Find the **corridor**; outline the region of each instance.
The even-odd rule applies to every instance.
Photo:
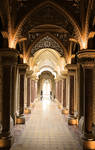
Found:
[[[57,104],[57,103],[52,101],[44,100],[42,101],[38,101],[32,111],[31,115],[29,115],[29,119],[26,121],[26,125],[21,125],[21,129],[22,127],[23,129],[23,131],[20,136],[16,139],[14,144],[11,148],[11,150],[82,150],[82,144],[81,144],[77,127],[68,126],[66,116],[62,115],[60,110],[58,109]],[[25,126],[24,129],[22,126]],[[20,126],[19,124],[18,126]]]

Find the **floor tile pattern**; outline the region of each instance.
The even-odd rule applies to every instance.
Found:
[[[63,115],[61,113],[57,106],[57,104],[53,102],[49,102],[44,100],[45,101],[42,101],[38,102],[33,110],[31,115],[27,121],[26,125],[23,127],[21,127],[23,132],[17,134],[15,142],[11,149],[12,150],[82,150],[82,146],[81,142],[79,138],[79,133],[77,137],[77,133],[78,129],[70,126],[69,127],[66,121],[66,117]],[[76,131],[76,133],[73,132]],[[15,135],[17,133],[16,131]]]

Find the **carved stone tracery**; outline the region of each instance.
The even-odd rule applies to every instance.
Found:
[[[62,48],[54,39],[47,35],[48,36],[43,37],[39,42],[37,42],[36,46],[35,44],[33,48],[32,46],[31,52],[31,56],[32,55],[37,51],[40,49],[49,48],[53,49],[57,51],[63,56],[64,56],[64,52]]]

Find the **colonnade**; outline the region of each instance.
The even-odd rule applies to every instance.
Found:
[[[83,116],[84,120],[83,132],[84,136],[84,147],[88,149],[89,148],[90,149],[94,147],[95,143],[93,132],[93,126],[95,126],[95,71],[95,64],[94,66],[95,59],[95,55],[93,51],[86,50],[81,52],[77,53],[78,60],[77,64],[66,64],[67,72],[63,72],[60,77],[58,77],[55,81],[56,86],[55,92],[55,96],[59,103],[63,114],[69,114],[68,120],[68,124],[72,125],[76,125],[81,124],[81,119]],[[12,117],[14,124],[18,124],[25,123],[25,120],[24,113],[30,113],[30,106],[33,105],[34,100],[37,98],[37,84],[38,80],[37,79],[33,74],[33,72],[28,70],[28,65],[23,63],[18,63],[18,52],[15,50],[10,49],[6,48],[8,49],[1,49],[0,52],[0,147],[10,147],[13,140],[11,139],[13,139],[10,132],[10,120]]]
[[[83,145],[85,149],[95,149],[95,136],[93,133],[93,127],[95,127],[95,63],[94,65],[95,59],[95,54],[90,50],[85,50],[81,52],[80,50],[78,54],[77,53],[77,57],[78,61],[77,64],[72,64],[74,63],[68,64],[66,65],[67,71],[67,73],[64,78],[64,73],[55,81],[56,83],[56,98],[58,101],[59,108],[61,108],[63,114],[68,114],[68,124],[73,125],[77,125],[81,126],[83,135],[83,141],[84,139]],[[61,85],[62,83],[63,85],[63,86]],[[67,95],[66,93],[67,91]]]
[[[30,111],[29,109],[32,104],[33,106],[34,101],[37,97],[37,79],[33,77],[32,76],[32,72],[30,71],[28,71],[28,65],[23,63],[18,63],[18,58],[19,54],[16,50],[5,48],[7,49],[0,49],[0,148],[10,147],[13,141],[13,138],[10,131],[11,131],[11,123],[16,124],[24,124],[25,122],[24,112],[25,113],[29,113]]]

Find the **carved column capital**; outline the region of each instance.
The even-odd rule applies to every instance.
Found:
[[[95,50],[89,49],[85,49],[87,50],[82,50],[78,52],[77,57],[78,59],[78,63],[81,64],[83,68],[85,68],[94,67],[95,63]]]
[[[0,65],[9,65],[14,66],[12,65],[17,65],[18,61],[18,56],[19,54],[17,50],[15,50],[8,48],[4,48],[6,49],[0,49]]]

